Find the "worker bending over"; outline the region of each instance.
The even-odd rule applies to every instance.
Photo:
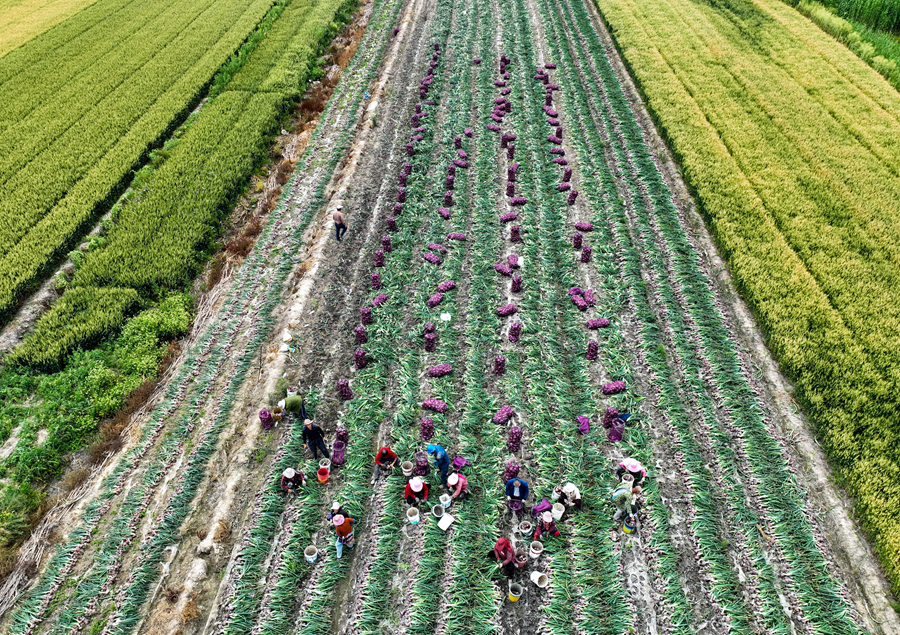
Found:
[[[538,522],[534,535],[534,540],[539,540],[542,535],[549,534],[559,538],[560,533],[556,526],[551,512],[545,511]]]
[[[354,545],[354,534],[353,525],[356,520],[340,515],[336,515],[332,520],[336,532],[337,538],[335,545],[337,558],[342,558],[342,552],[344,545],[351,549]]]
[[[298,489],[306,484],[306,477],[302,472],[296,471],[292,468],[286,468],[283,472],[280,484],[282,490],[286,492],[293,493],[295,489]]]
[[[627,458],[620,463],[615,476],[621,481],[625,473],[632,475],[633,483],[632,487],[638,488],[637,494],[641,492],[641,486],[646,477],[646,470],[639,461],[633,458]]]
[[[509,540],[505,538],[501,538],[496,541],[494,547],[488,555],[491,558],[497,561],[499,565],[506,575],[511,577],[516,570],[516,562],[515,553]]]
[[[636,493],[634,490],[639,488],[633,487],[633,477],[628,473],[622,474],[622,480],[612,494],[612,500],[616,507],[616,511],[613,518],[614,522],[618,522],[625,517],[630,517],[638,513],[639,508],[636,501]]]
[[[552,501],[561,503],[569,507],[574,507],[576,510],[581,511],[582,499],[580,491],[573,483],[569,482],[562,487],[556,486],[551,496]]]
[[[408,483],[405,488],[404,497],[408,505],[415,505],[419,500],[423,501],[427,501],[428,497],[428,485],[423,482],[421,478],[417,477],[413,477]]]
[[[447,481],[448,487],[452,498],[463,500],[469,496],[469,492],[467,488],[467,480],[465,476],[459,473],[453,473],[448,476]]]
[[[442,446],[435,444],[429,444],[426,451],[434,457],[435,465],[439,470],[442,485],[447,486],[447,476],[450,465],[450,460],[448,454]]]
[[[396,465],[399,460],[397,456],[389,447],[385,446],[380,449],[375,458],[375,467],[371,483],[374,484],[381,475],[383,473],[389,473]]]

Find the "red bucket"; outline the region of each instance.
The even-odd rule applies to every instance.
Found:
[[[330,474],[329,469],[325,468],[318,468],[317,474],[318,482],[323,484],[328,482]]]

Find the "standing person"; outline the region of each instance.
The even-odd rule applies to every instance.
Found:
[[[284,410],[298,417],[301,421],[305,421],[307,418],[307,414],[303,397],[295,395],[285,399],[284,404]]]
[[[343,545],[349,548],[353,548],[354,544],[354,534],[353,525],[356,521],[351,518],[347,518],[342,515],[335,515],[332,520],[336,532],[337,538],[335,545],[336,546],[337,558],[342,558]]]
[[[304,428],[302,432],[302,439],[304,443],[304,448],[310,447],[314,460],[318,459],[318,450],[327,458],[331,458],[325,443],[326,440],[322,429],[311,420],[307,418],[304,422]]]
[[[450,460],[448,454],[442,446],[435,444],[429,444],[427,447],[427,452],[433,455],[435,461],[435,465],[439,470],[442,485],[447,486],[447,476],[450,464]]]
[[[295,489],[298,489],[306,484],[306,476],[301,472],[296,471],[292,468],[286,468],[283,472],[280,484],[281,489],[286,492],[293,493]]]
[[[560,533],[556,526],[551,512],[545,511],[541,516],[541,518],[538,523],[534,535],[534,540],[539,540],[543,534],[548,534],[552,535],[555,537],[559,537]]]
[[[487,556],[497,561],[501,568],[507,576],[511,577],[517,568],[515,560],[515,553],[509,540],[505,538],[499,538],[492,549]]]
[[[453,473],[448,476],[447,483],[453,499],[458,499],[463,500],[469,496],[469,492],[467,488],[467,480],[465,476],[459,473]]]
[[[326,518],[329,522],[333,522],[334,518],[339,515],[346,517],[348,514],[343,508],[339,501],[335,500],[332,504],[330,510],[326,516]]]
[[[646,477],[646,470],[639,461],[633,458],[627,458],[620,463],[615,476],[621,481],[625,473],[632,475],[633,483],[632,487],[638,488],[637,494],[641,492],[641,485]]]
[[[413,477],[406,486],[404,493],[404,497],[408,505],[416,504],[418,500],[427,501],[429,492],[428,485],[423,482],[421,478],[417,477]]]
[[[568,507],[574,507],[576,510],[581,511],[582,499],[580,491],[573,483],[569,482],[562,487],[558,486],[554,488],[551,498],[554,502],[558,501]]]
[[[339,243],[342,237],[347,230],[347,226],[342,212],[343,209],[343,205],[339,204],[333,213],[333,219],[335,226],[336,238]]]
[[[396,454],[391,451],[389,447],[385,446],[380,449],[375,458],[375,466],[371,482],[373,485],[380,476],[382,472],[390,472],[396,465],[399,459]]]

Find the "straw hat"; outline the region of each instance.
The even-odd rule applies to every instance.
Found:
[[[410,480],[410,485],[412,490],[416,492],[422,491],[423,487],[423,482],[419,477],[415,477]]]
[[[455,485],[457,484],[459,480],[459,476],[457,473],[453,473],[448,476],[447,481],[449,485]]]
[[[547,523],[551,522],[553,519],[552,513],[548,511],[544,511],[542,515],[542,520]]]
[[[334,516],[332,520],[334,525],[338,526],[342,525],[345,521],[345,517],[339,514]]]
[[[292,468],[288,468],[283,471],[283,475],[284,477],[289,479],[293,478],[296,474],[295,470]]]
[[[332,510],[337,511],[339,508],[340,510],[341,505],[338,501],[334,501],[332,504]]]

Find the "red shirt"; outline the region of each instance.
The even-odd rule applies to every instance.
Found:
[[[347,536],[354,531],[352,525],[355,521],[354,519],[350,518],[345,518],[344,522],[340,526],[335,526],[335,530],[337,535],[343,538]]]
[[[383,447],[376,455],[375,461],[380,465],[386,465],[391,463],[398,458],[396,454],[391,451],[388,447]],[[386,451],[388,456],[382,460],[381,454]]]
[[[415,497],[425,499],[427,500],[428,496],[428,485],[423,482],[423,488],[421,492],[416,492],[412,490],[411,485],[407,483],[404,494],[404,498],[412,496]]]
[[[505,538],[501,538],[495,543],[494,552],[498,560],[502,566],[514,561],[515,557],[515,553],[509,540]]]

